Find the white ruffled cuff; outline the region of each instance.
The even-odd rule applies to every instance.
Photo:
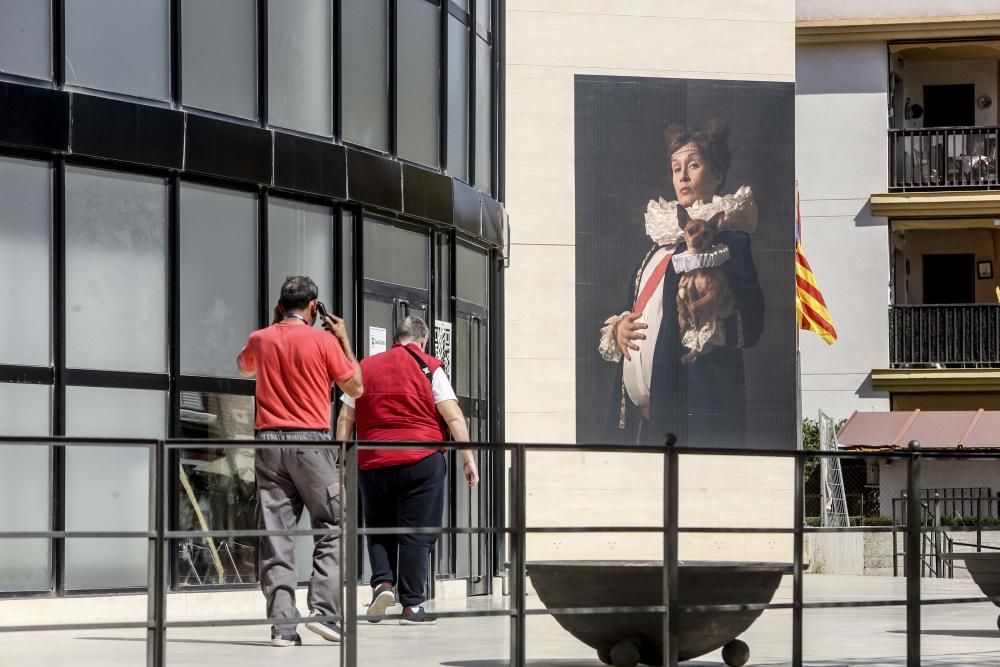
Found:
[[[630,312],[626,310],[619,315],[613,315],[605,320],[605,326],[601,328],[601,336],[599,342],[598,349],[601,356],[604,360],[611,362],[617,362],[621,360],[622,355],[616,339],[616,325]]]

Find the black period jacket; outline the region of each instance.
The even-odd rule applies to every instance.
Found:
[[[655,350],[650,391],[649,422],[643,429],[641,440],[647,444],[662,444],[667,433],[674,433],[682,445],[745,448],[746,387],[742,349],[757,344],[763,328],[764,301],[750,247],[750,235],[742,231],[720,231],[713,243],[728,245],[731,258],[720,267],[729,280],[735,297],[736,312],[725,320],[726,343],[724,347],[714,347],[690,363],[681,363],[681,358],[687,351],[681,343],[676,302],[679,277],[671,263],[664,276],[663,315]],[[683,241],[674,252],[679,254],[687,248]]]

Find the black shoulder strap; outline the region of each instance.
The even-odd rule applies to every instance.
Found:
[[[429,367],[421,357],[407,346],[403,345],[403,349],[407,351],[416,361],[420,367],[423,373],[432,384],[433,384],[432,372]]]

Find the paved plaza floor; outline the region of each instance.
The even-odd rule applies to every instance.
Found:
[[[436,627],[401,627],[390,618],[378,624],[362,623],[358,636],[360,665],[445,665],[451,667],[500,667],[509,663],[509,619],[501,618],[442,619]],[[805,663],[814,667],[900,667],[905,665],[906,613],[903,605],[805,610],[804,632]],[[221,665],[320,667],[339,665],[340,648],[300,628],[305,646],[281,649],[269,647],[267,626],[246,626],[172,630],[168,636],[168,665],[217,667]],[[142,630],[106,630],[0,634],[0,666],[136,667],[144,664],[145,648]],[[923,665],[934,667],[1000,666],[1000,635],[996,623],[998,609],[986,601],[963,604],[926,605],[923,609],[922,626]],[[530,667],[601,667],[593,651],[575,640],[548,616],[530,616],[527,623],[527,654]],[[804,589],[806,601],[905,600],[905,580],[891,578],[806,575]],[[766,611],[742,637],[752,648],[750,665],[776,667],[790,664],[791,612],[787,610]],[[924,599],[979,596],[979,590],[972,582],[953,580],[924,580]],[[438,610],[501,608],[510,602],[505,598],[474,598],[469,601],[450,601],[437,604]],[[723,664],[718,651],[686,664],[692,667]],[[789,601],[791,594],[790,579],[786,578],[775,601]],[[529,598],[529,607],[539,606],[537,598]]]

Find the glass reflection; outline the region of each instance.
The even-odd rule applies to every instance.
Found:
[[[180,449],[177,509],[177,530],[248,530],[256,527],[254,457],[253,448]],[[175,563],[178,586],[256,583],[256,564],[257,538],[185,538],[177,544]],[[195,392],[181,392],[181,437],[196,439],[253,439],[254,399],[248,396]]]

